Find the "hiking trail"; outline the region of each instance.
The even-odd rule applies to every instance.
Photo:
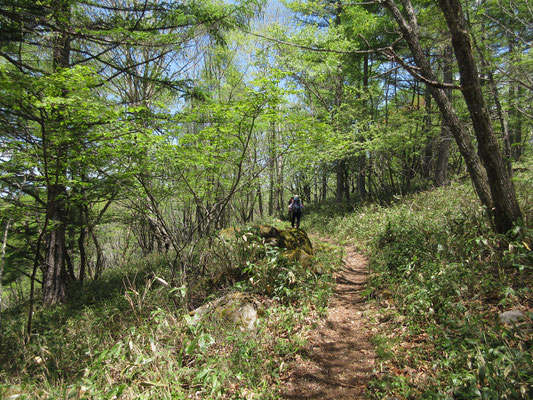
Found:
[[[330,301],[327,316],[317,328],[310,332],[307,344],[291,370],[285,383],[282,398],[287,400],[320,399],[365,399],[365,392],[368,381],[373,377],[373,370],[376,356],[370,340],[371,326],[364,313],[368,308],[361,293],[365,286],[368,274],[366,258],[357,252],[353,246],[346,244],[343,265],[335,274],[336,283],[334,293]]]

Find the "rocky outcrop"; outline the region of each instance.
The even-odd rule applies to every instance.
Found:
[[[283,254],[291,261],[296,261],[306,268],[315,268],[316,264],[313,247],[311,242],[306,232],[300,229],[291,229],[281,230],[268,225],[258,225],[259,236],[261,237],[266,241],[277,247],[287,249]]]
[[[503,312],[499,314],[499,319],[501,323],[506,324],[515,324],[525,320],[526,316],[525,313],[519,310],[511,310],[509,311]]]
[[[289,229],[283,230],[267,225],[259,225],[257,227],[259,236],[263,238],[268,242],[278,247],[286,249],[290,251],[299,250],[310,256],[314,255],[312,244],[305,231],[298,229]]]
[[[231,228],[226,228],[221,230],[219,233],[219,237],[224,240],[234,240],[238,234],[242,233],[241,232],[238,228],[234,227],[229,227]]]
[[[203,305],[189,314],[196,316],[200,319],[209,318],[214,321],[227,325],[227,324],[239,327],[242,331],[255,331],[258,317],[262,315],[264,311],[262,306],[258,299],[252,295],[240,292],[233,292]]]

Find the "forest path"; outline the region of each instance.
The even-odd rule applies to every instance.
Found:
[[[368,308],[361,293],[366,284],[368,263],[364,256],[356,252],[353,246],[345,245],[344,266],[335,274],[336,284],[335,291],[329,305],[326,319],[317,329],[311,332],[306,346],[290,373],[282,398],[287,400],[314,399],[365,399],[365,392],[368,381],[372,378],[375,359],[375,352],[370,342],[371,330],[371,323],[365,318],[364,313]]]

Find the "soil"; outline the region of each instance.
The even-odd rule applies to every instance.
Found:
[[[335,292],[330,302],[326,319],[316,330],[311,331],[307,344],[297,361],[291,368],[282,398],[288,400],[311,399],[365,399],[366,385],[372,377],[375,361],[375,353],[370,340],[371,323],[365,318],[367,307],[361,293],[365,286],[367,278],[367,260],[352,247],[347,245],[344,265],[336,274],[336,283]]]

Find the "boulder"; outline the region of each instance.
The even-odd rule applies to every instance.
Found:
[[[308,255],[314,255],[312,244],[305,231],[298,229],[291,229],[281,230],[269,225],[259,225],[257,227],[259,236],[263,238],[268,242],[278,247],[287,249],[288,250],[294,250],[298,249],[304,252]]]
[[[207,317],[224,324],[230,324],[234,326],[238,326],[242,331],[255,331],[258,316],[262,314],[263,310],[260,302],[252,295],[240,292],[233,292],[207,303],[193,311],[190,314],[202,319]]]
[[[234,227],[229,228],[223,229],[219,232],[219,237],[225,240],[234,240],[237,235],[241,233],[239,229]]]
[[[292,250],[288,250],[283,254],[291,261],[296,261],[300,263],[303,267],[308,268],[313,268],[316,263],[315,257],[311,255],[299,248]]]
[[[504,312],[503,312],[499,314],[499,319],[501,323],[506,324],[515,324],[525,319],[525,313],[519,310],[512,310]]]

